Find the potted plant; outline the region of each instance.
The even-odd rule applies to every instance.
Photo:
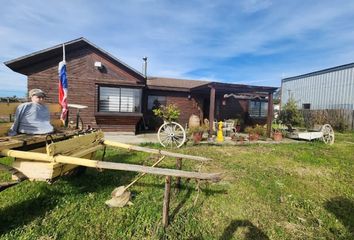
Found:
[[[243,144],[244,143],[244,139],[246,139],[242,136],[237,136],[235,139],[236,143]]]
[[[260,135],[261,136],[265,136],[265,129],[261,126],[257,124],[255,127],[246,127],[245,132],[249,134],[249,140],[251,141],[255,141],[259,140]]]
[[[200,125],[202,126],[198,126],[190,127],[188,130],[189,134],[192,136],[194,144],[198,144],[202,139],[203,135],[204,132],[208,130],[208,126],[204,125]]]
[[[261,140],[265,140],[266,138],[266,125],[262,126],[263,125],[258,125],[258,123],[255,127],[255,132],[263,139]]]
[[[273,140],[276,141],[281,141],[283,137],[282,134],[281,130],[279,129],[274,129],[272,134],[273,136]]]
[[[259,135],[255,133],[255,129],[253,127],[249,126],[245,128],[245,132],[248,133],[249,137],[250,142],[251,141],[255,141],[259,139]]]
[[[281,141],[285,135],[284,128],[285,126],[281,124],[281,120],[280,122],[279,120],[280,123],[278,124],[273,124],[272,129],[272,137],[274,141]]]

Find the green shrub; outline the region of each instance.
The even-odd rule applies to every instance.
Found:
[[[266,129],[262,126],[257,124],[256,126],[252,127],[247,127],[245,128],[245,132],[251,134],[258,134],[260,136],[266,136]]]
[[[298,109],[295,100],[292,98],[290,98],[288,102],[284,105],[282,110],[280,111],[279,118],[282,122],[283,124],[295,126],[302,126],[303,124],[303,117],[301,113]]]
[[[172,121],[177,121],[179,118],[180,114],[180,110],[173,104],[169,104],[167,107],[163,105],[153,110],[154,115],[161,118],[165,121],[171,122]]]
[[[306,128],[310,129],[314,127],[316,125],[320,125],[329,124],[336,130],[340,132],[344,132],[344,131],[348,130],[348,125],[340,109],[328,109],[324,110],[302,110],[304,121]]]
[[[203,125],[197,126],[192,127],[188,128],[188,134],[191,135],[195,133],[203,133],[209,130],[209,126],[204,124]]]

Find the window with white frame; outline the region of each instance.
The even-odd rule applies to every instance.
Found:
[[[101,87],[100,85],[99,90],[99,107],[98,105],[99,112],[118,112],[137,113],[141,113],[141,104],[142,90],[134,88],[116,87]]]
[[[257,100],[252,100],[250,101],[249,102],[249,113],[251,117],[256,117],[254,118],[261,117],[265,117],[267,116],[268,104],[268,103],[263,101]]]

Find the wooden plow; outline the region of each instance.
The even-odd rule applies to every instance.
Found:
[[[166,177],[165,182],[165,186],[163,212],[163,222],[164,226],[168,226],[168,217],[170,196],[171,178],[176,177],[178,186],[181,178],[203,180],[217,182],[221,177],[221,173],[209,173],[185,171],[182,170],[182,159],[186,159],[205,162],[211,160],[203,157],[194,156],[153,149],[105,140],[103,132],[99,131],[82,134],[72,131],[44,136],[36,136],[20,135],[13,137],[4,137],[0,138],[0,155],[15,158],[12,168],[1,164],[2,168],[11,172],[13,177],[14,182],[7,183],[0,188],[0,191],[12,186],[25,179],[41,181],[51,181],[58,177],[68,173],[81,166],[99,169],[107,169],[114,170],[131,171],[148,174],[162,175]],[[96,160],[92,160],[95,152],[107,147],[116,147],[130,150],[146,152],[157,155],[176,158],[176,163],[177,169],[171,169],[145,166],[115,162],[109,162]]]

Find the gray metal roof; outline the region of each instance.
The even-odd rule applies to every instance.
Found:
[[[77,39],[76,39],[48,48],[38,51],[32,53],[15,59],[4,62],[4,64],[14,71],[19,73],[26,74],[25,68],[35,63],[47,60],[51,58],[57,57],[62,55],[62,47],[64,43],[66,51],[75,50],[81,47],[89,46],[97,50],[106,56],[114,62],[122,65],[131,70],[142,77],[145,77],[142,73],[131,67],[127,64],[112,55],[106,51],[100,48],[86,39],[82,37]]]
[[[348,64],[342,65],[330,68],[329,68],[322,70],[311,72],[309,73],[296,76],[282,79],[282,82],[285,82],[300,79],[302,78],[314,76],[322,74],[336,71],[345,69],[352,68],[354,67],[354,63],[350,63]]]

